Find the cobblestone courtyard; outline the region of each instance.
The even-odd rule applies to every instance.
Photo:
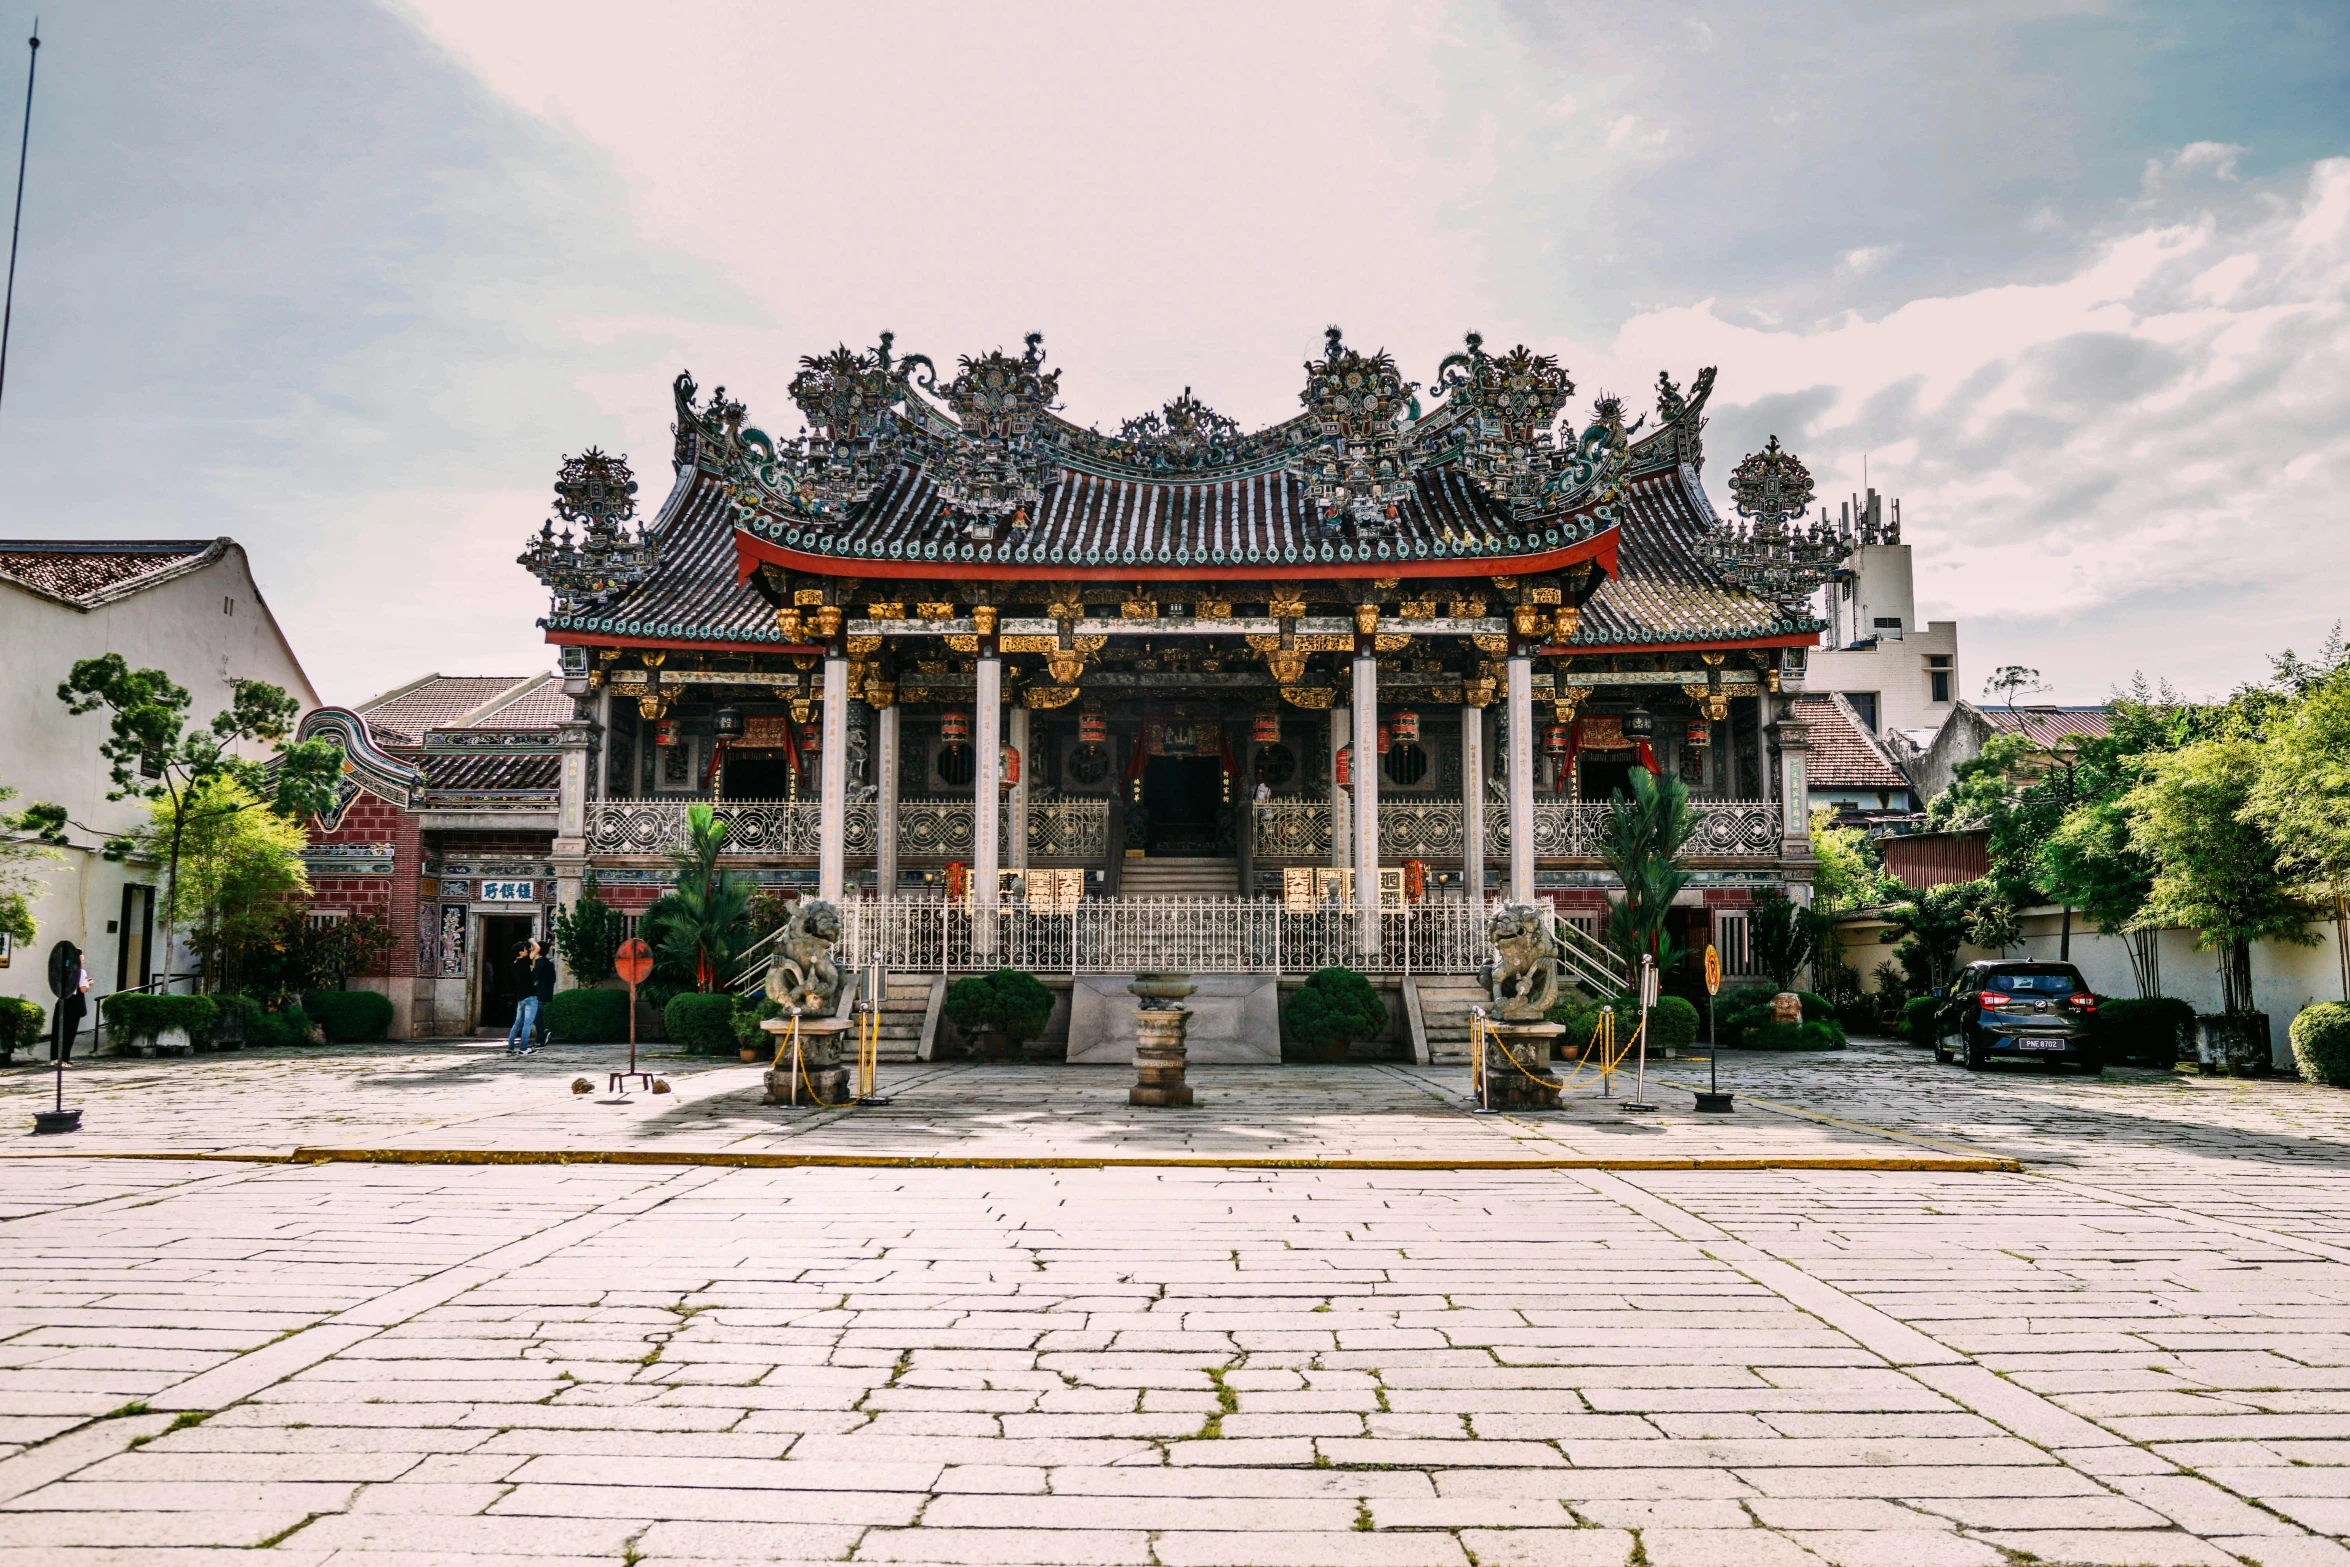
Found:
[[[771,1561],[1729,1567],[1914,1567],[2001,1562],[2350,1564],[2350,1096],[2301,1084],[1961,1073],[1894,1046],[1811,1059],[1726,1059],[1742,1108],[1728,1122],[1688,1114],[1691,1063],[1662,1063],[1653,1122],[1579,1096],[1561,1116],[1472,1117],[1457,1072],[1383,1068],[1197,1070],[1199,1110],[1127,1112],[1119,1070],[924,1066],[884,1074],[890,1107],[847,1113],[760,1108],[754,1069],[665,1060],[676,1093],[608,1103],[606,1050],[553,1051],[517,1064],[467,1046],[388,1046],[262,1058],[82,1064],[67,1079],[90,1124],[71,1144],[11,1134],[0,1184],[0,1563],[656,1563]],[[25,1127],[50,1078],[22,1068],[0,1075],[11,1127]]]

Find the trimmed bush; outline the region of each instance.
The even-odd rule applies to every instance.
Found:
[[[1913,998],[1904,1005],[1903,1036],[1913,1043],[1933,1045],[1939,1015],[1944,1004],[1941,998],[1926,996]]]
[[[294,1005],[278,1012],[264,1012],[246,1021],[246,1043],[251,1047],[266,1048],[301,1046],[313,1043],[314,1022],[302,1006]]]
[[[2099,1030],[2107,1058],[2167,1071],[2193,1052],[2196,1016],[2190,1003],[2174,997],[2111,999],[2098,997]]]
[[[247,995],[223,995],[215,998],[219,1011],[214,1027],[214,1041],[217,1048],[232,1048],[253,1042],[252,1027],[255,1021],[263,1015],[264,1009],[260,1002]]]
[[[1333,966],[1316,971],[1292,994],[1284,1010],[1284,1021],[1293,1040],[1310,1050],[1341,1054],[1355,1041],[1373,1038],[1385,1031],[1389,1021],[1386,1005],[1367,979],[1349,969]]]
[[[2304,1008],[2290,1024],[2289,1035],[2298,1069],[2305,1079],[2340,1087],[2350,1087],[2350,1003],[2325,1003]]]
[[[11,997],[0,997],[0,1065],[8,1064],[16,1048],[35,1046],[48,1031],[48,1013],[35,1002]]]
[[[988,974],[968,977],[951,986],[943,1000],[944,1011],[964,1037],[973,1039],[984,1030],[998,1032],[1015,1047],[1041,1034],[1049,1022],[1054,1003],[1052,992],[1032,975],[1022,970],[1003,968]]]
[[[209,1036],[218,1008],[213,998],[202,996],[157,995],[140,992],[120,992],[106,996],[100,1005],[108,1031],[116,1042],[151,1041],[172,1029],[185,1030],[191,1040]]]
[[[385,1039],[394,1016],[394,1008],[388,996],[372,991],[318,991],[304,996],[303,1009],[324,1031],[327,1041],[334,1043],[374,1042]]]
[[[1648,1041],[1651,1048],[1660,1050],[1686,1048],[1695,1042],[1701,1030],[1701,1021],[1697,1008],[1681,997],[1665,995],[1650,1009],[1648,1021]],[[1637,1018],[1636,1006],[1632,1015]]]
[[[624,990],[577,988],[557,993],[544,1010],[544,1021],[552,1038],[565,1043],[622,1041],[628,1037],[628,993]]]
[[[1829,1050],[1845,1048],[1847,1041],[1842,1028],[1831,1019],[1819,1019],[1797,1024],[1765,1024],[1747,1029],[1742,1040],[1742,1048],[1764,1050]]]
[[[689,992],[672,997],[663,1011],[664,1023],[669,1039],[692,1053],[725,1055],[736,1052],[738,1047],[733,1025],[735,997],[727,993],[709,994]]]

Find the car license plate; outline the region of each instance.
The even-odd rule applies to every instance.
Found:
[[[2019,1048],[2026,1050],[2049,1051],[2061,1051],[2067,1048],[2066,1042],[2059,1040],[2027,1040],[2018,1040]]]

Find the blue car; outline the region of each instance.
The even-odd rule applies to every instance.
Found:
[[[1980,1070],[1994,1061],[2034,1061],[2048,1071],[2067,1064],[2091,1076],[2103,1072],[2103,1060],[2096,1027],[2096,997],[2077,969],[2068,963],[1984,960],[1962,969],[1939,1017],[1935,1051],[1937,1062],[1962,1061],[1967,1070]]]

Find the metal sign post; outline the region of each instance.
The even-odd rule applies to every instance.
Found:
[[[1715,1000],[1722,978],[1722,966],[1718,949],[1710,943],[1705,949],[1704,968],[1708,998],[1707,1013],[1709,1056],[1709,1089],[1695,1091],[1697,1111],[1711,1113],[1733,1113],[1733,1096],[1719,1089],[1719,1045],[1715,1019]]]
[[[1634,1097],[1620,1106],[1624,1111],[1642,1113],[1654,1111],[1659,1107],[1645,1100],[1645,1062],[1647,1047],[1647,1029],[1650,1011],[1657,999],[1659,990],[1659,973],[1652,954],[1642,953],[1639,974],[1639,998],[1641,1013],[1638,1035],[1639,1052],[1636,1064],[1636,1080]]]
[[[63,1073],[67,1052],[78,1029],[68,1028],[69,999],[80,995],[82,960],[80,950],[68,941],[59,941],[51,950],[47,974],[55,1001],[51,1029],[55,1082],[54,1109],[35,1111],[35,1132],[44,1134],[67,1133],[80,1130],[82,1113],[81,1108],[66,1109],[62,1097]]]
[[[627,1072],[610,1075],[608,1089],[614,1092],[621,1091],[631,1077],[641,1079],[648,1091],[652,1086],[651,1074],[639,1071],[637,1060],[637,986],[650,975],[653,967],[653,956],[648,944],[641,938],[631,938],[618,949],[614,962],[616,973],[628,983],[629,1010],[629,1058]]]

